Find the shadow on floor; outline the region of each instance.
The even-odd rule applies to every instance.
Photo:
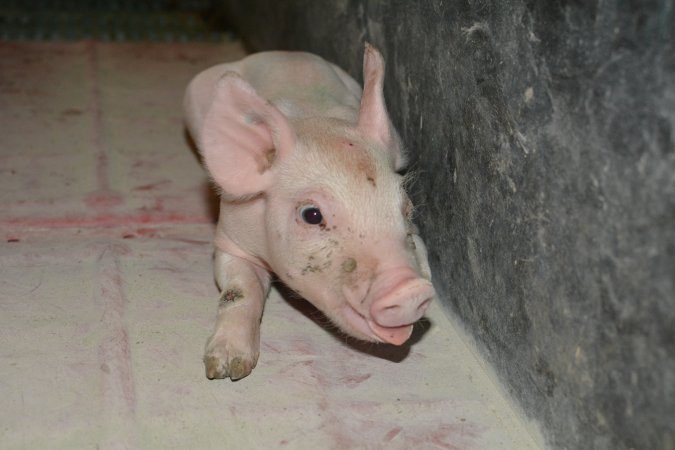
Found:
[[[279,292],[281,296],[289,305],[309,319],[328,333],[335,339],[341,342],[356,351],[393,362],[401,362],[409,355],[413,346],[422,340],[424,336],[431,328],[433,324],[430,320],[424,317],[415,324],[411,338],[403,346],[397,346],[389,344],[381,344],[362,341],[347,335],[338,328],[318,309],[308,301],[301,297],[294,291],[279,280],[275,280],[274,286]]]

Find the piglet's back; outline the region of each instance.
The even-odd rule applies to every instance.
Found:
[[[253,54],[237,62],[221,64],[210,68],[197,75],[190,83],[187,89],[184,104],[187,124],[192,134],[199,129],[212,102],[218,80],[228,72],[235,72],[250,84],[260,96],[270,101],[290,120],[321,116],[337,118],[351,122],[357,121],[361,90],[359,84],[340,68],[313,54],[302,52],[271,51]]]

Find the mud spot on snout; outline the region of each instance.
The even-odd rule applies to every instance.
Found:
[[[351,273],[352,272],[356,269],[357,265],[356,259],[352,258],[347,258],[342,264],[342,270],[347,273]]]
[[[308,262],[308,263],[302,270],[300,274],[305,275],[308,273],[320,273],[324,270],[329,268],[332,264],[332,260],[328,260],[321,264]],[[310,260],[314,258],[310,258]]]

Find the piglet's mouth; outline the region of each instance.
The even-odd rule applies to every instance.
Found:
[[[344,309],[344,316],[348,323],[361,335],[367,337],[366,339],[372,341],[389,343],[395,345],[401,345],[409,339],[413,330],[412,324],[402,326],[388,327],[377,324],[374,320],[368,319],[353,308],[351,305],[347,304]]]

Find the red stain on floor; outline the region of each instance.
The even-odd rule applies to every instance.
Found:
[[[391,441],[397,436],[401,433],[402,429],[400,426],[397,426],[393,428],[384,436],[383,441],[385,442],[389,442]]]
[[[429,441],[433,443],[440,448],[451,450],[467,450],[475,447],[476,439],[479,435],[478,431],[474,425],[469,423],[447,423],[441,425],[429,435]]]
[[[345,376],[340,379],[341,382],[348,387],[353,388],[358,386],[365,381],[371,378],[372,374],[354,375],[350,374]]]
[[[156,189],[167,185],[171,183],[171,181],[169,180],[163,180],[161,181],[160,181],[143,185],[133,188],[134,191],[148,191]]]
[[[105,228],[129,225],[151,224],[155,225],[174,224],[205,224],[213,222],[210,218],[203,216],[188,216],[177,213],[169,213],[153,214],[146,213],[136,214],[103,214],[91,216],[69,217],[46,217],[7,219],[0,219],[0,227],[31,228],[80,228],[101,227]]]
[[[96,172],[99,190],[104,192],[109,190],[108,155],[108,151],[107,144],[105,140],[105,130],[104,117],[102,107],[102,99],[100,77],[99,57],[97,47],[94,42],[89,42],[86,47],[87,55],[87,64],[88,80],[91,84],[91,103],[90,108],[94,121],[94,143],[97,154]]]
[[[121,205],[124,202],[123,197],[119,194],[107,191],[97,192],[93,193],[86,197],[85,202],[89,207],[96,209],[105,209],[110,208]]]

